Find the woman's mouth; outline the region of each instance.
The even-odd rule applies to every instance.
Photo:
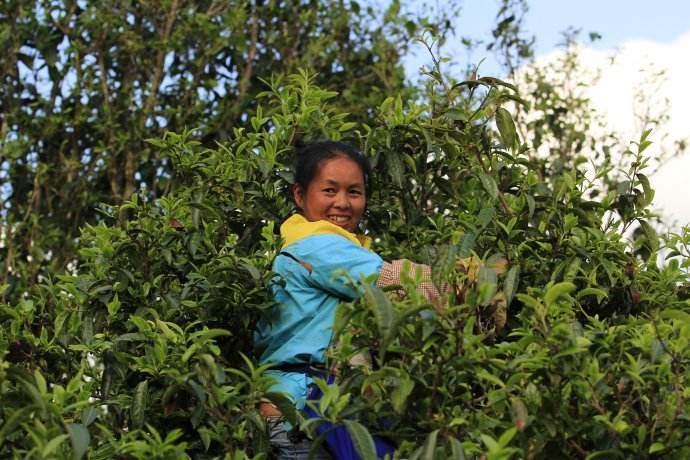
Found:
[[[350,221],[351,217],[350,216],[332,215],[327,216],[327,217],[329,221],[337,225],[341,226],[346,224]]]

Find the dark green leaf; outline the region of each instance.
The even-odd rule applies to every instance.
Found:
[[[131,415],[132,425],[137,428],[139,428],[143,426],[145,419],[145,413],[147,408],[148,390],[148,380],[143,380],[135,387],[133,400],[131,408]]]
[[[437,441],[439,431],[438,429],[431,432],[426,438],[420,458],[424,460],[434,460]]]
[[[505,108],[499,107],[496,112],[495,119],[502,141],[506,147],[512,150],[517,146],[518,140],[516,129],[511,115]]]
[[[481,182],[483,187],[490,196],[494,199],[498,198],[499,191],[496,182],[493,177],[487,174],[483,173],[479,173],[479,178]]]
[[[506,298],[506,302],[509,306],[511,302],[517,291],[519,284],[519,279],[520,269],[519,265],[513,265],[508,271],[504,283],[504,291]]]
[[[73,449],[73,456],[74,460],[80,460],[84,455],[88,449],[91,440],[89,431],[84,425],[71,423],[72,424],[67,424],[67,428]]]
[[[451,447],[452,457],[453,460],[466,460],[464,449],[461,443],[457,439],[453,437],[449,437],[448,439]]]
[[[343,422],[351,437],[353,443],[357,452],[362,459],[373,459],[377,458],[374,441],[366,428],[359,423],[352,420],[344,420]]]

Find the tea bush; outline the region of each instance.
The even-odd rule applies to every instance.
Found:
[[[521,101],[510,84],[489,77],[445,86],[429,104],[389,97],[378,108],[370,125],[355,123],[328,103],[338,95],[314,86],[312,75],[303,74],[271,79],[247,128],[236,128],[228,141],[209,149],[196,140],[193,131],[148,140],[149,144],[172,163],[171,191],[157,199],[143,192],[117,207],[101,205],[102,221],[83,229],[74,271],[45,279],[19,302],[0,306],[0,456],[39,458],[271,458],[266,425],[255,407],[262,396],[274,400],[293,421],[309,431],[315,422],[304,422],[279,395],[267,393],[270,383],[251,353],[253,323],[271,301],[267,293],[271,263],[279,245],[278,226],[292,209],[286,193],[294,144],[315,138],[343,139],[360,147],[374,165],[367,225],[380,255],[432,264],[435,282],[445,291],[443,303],[432,305],[414,291],[415,279],[408,279],[392,294],[370,287],[359,301],[341,306],[336,326],[339,341],[328,357],[339,370],[339,386],[327,387],[321,405],[327,419],[347,422],[365,459],[371,455],[371,433],[385,434],[398,442],[400,458],[686,458],[690,453],[690,394],[686,388],[690,355],[689,231],[661,239],[649,223],[653,192],[643,172],[648,131],[628,149],[632,166],[620,183],[587,176],[576,165],[527,155],[508,109]],[[351,367],[347,359],[359,352],[371,352],[373,368]]]

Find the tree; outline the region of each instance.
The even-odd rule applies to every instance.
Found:
[[[98,221],[97,204],[120,204],[143,189],[150,199],[159,196],[170,188],[170,164],[144,141],[171,132],[193,131],[206,147],[229,139],[235,128],[246,127],[257,106],[258,94],[268,88],[262,80],[308,68],[317,75],[317,84],[339,92],[338,107],[352,114],[354,122],[371,120],[371,109],[392,93],[408,94],[399,60],[419,24],[394,1],[384,14],[354,2],[325,1],[271,2],[242,0],[229,2],[176,0],[143,3],[17,0],[5,2],[0,10],[0,35],[7,51],[0,57],[3,78],[0,87],[3,187],[3,269],[0,281],[11,284],[4,296],[17,297],[41,277],[63,270],[75,258],[75,246],[81,226]]]

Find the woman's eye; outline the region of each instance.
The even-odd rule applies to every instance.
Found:
[[[350,190],[350,192],[349,192],[351,195],[360,196],[362,195],[362,192],[360,190],[354,189],[355,190]]]
[[[323,192],[330,193],[335,193],[335,189],[333,188],[328,188],[323,190],[325,191]]]

